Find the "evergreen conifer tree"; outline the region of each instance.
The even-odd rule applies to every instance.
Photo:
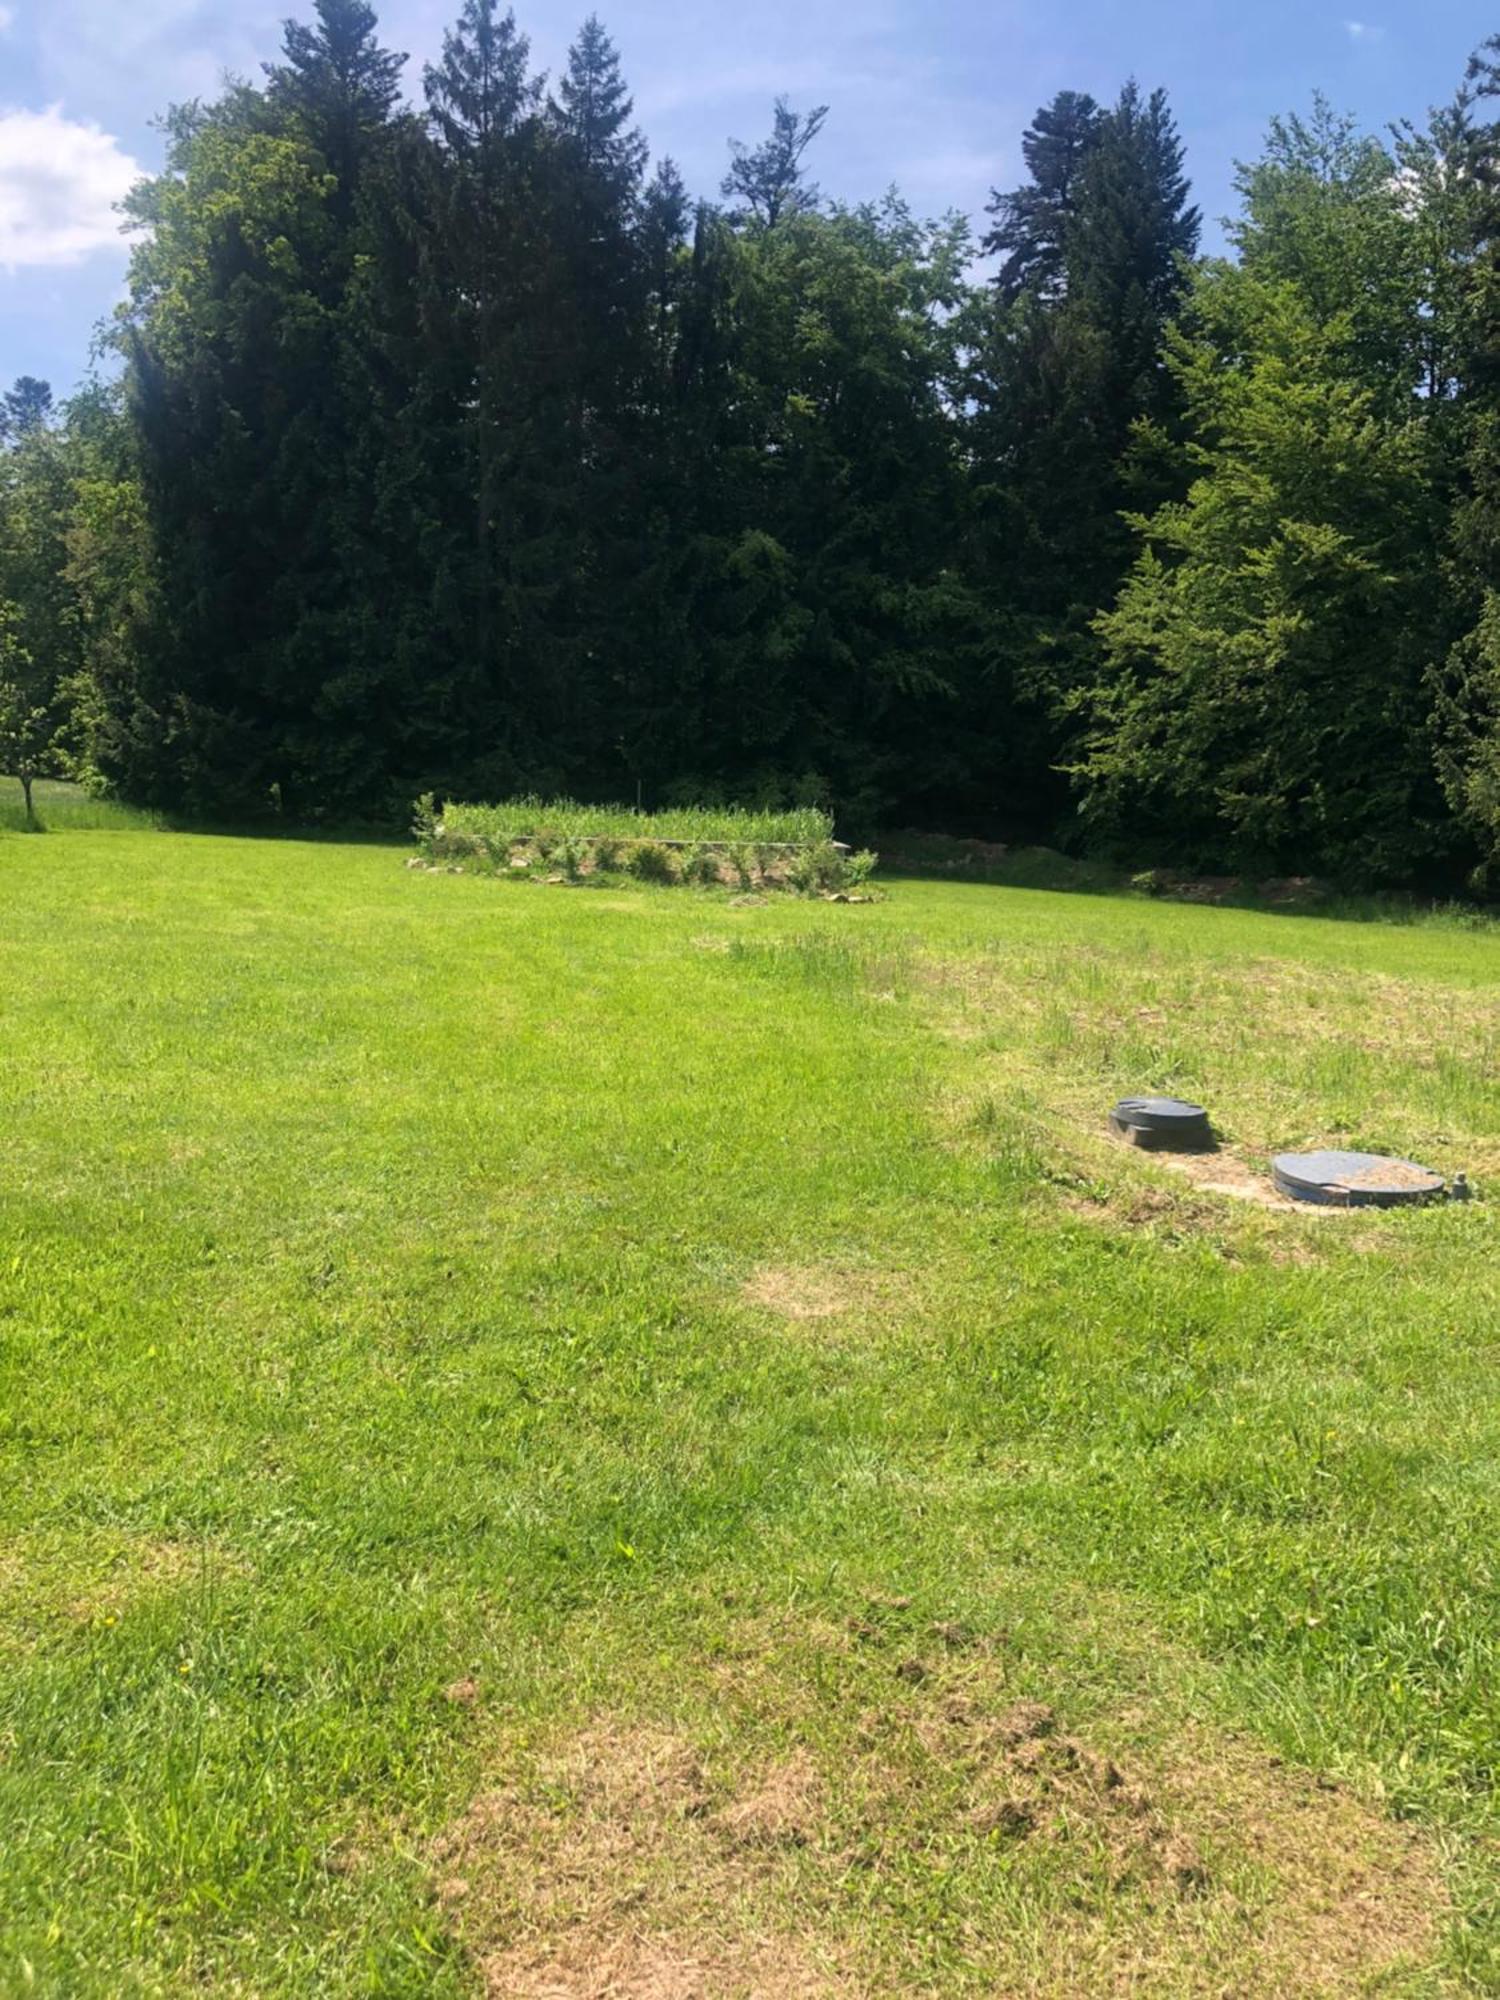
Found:
[[[1022,291],[1043,299],[1054,299],[1066,289],[1068,232],[1077,211],[1079,182],[1100,137],[1102,115],[1096,101],[1085,93],[1065,91],[1039,110],[1022,139],[1022,153],[1029,178],[1020,188],[1004,193],[993,191],[987,210],[996,220],[981,244],[987,254],[1004,258],[994,281],[1005,299],[1014,300]]]
[[[363,0],[314,0],[316,18],[313,25],[289,19],[284,29],[282,62],[264,66],[273,105],[298,117],[335,176],[345,217],[352,211],[361,165],[371,139],[390,121],[400,94],[400,74],[407,57],[379,47],[375,11]]]

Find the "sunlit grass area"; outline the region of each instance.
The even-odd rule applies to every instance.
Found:
[[[710,808],[686,807],[647,812],[622,805],[592,805],[568,799],[546,800],[524,797],[491,804],[451,803],[443,808],[442,822],[448,834],[496,842],[529,840],[614,839],[760,843],[816,843],[830,839],[833,829],[832,816],[815,807],[768,811],[735,807]]]
[[[151,816],[111,800],[92,797],[80,787],[67,781],[40,779],[33,785],[33,810],[36,823],[45,831],[87,831],[140,830],[152,826]],[[0,831],[29,831],[20,783],[0,776]]]
[[[142,833],[134,839],[0,839],[0,1092],[6,1141],[0,1188],[0,1991],[48,1994],[1427,1994],[1494,1990],[1500,1364],[1500,939],[1493,933],[907,879],[865,907],[407,872],[399,849]],[[1415,1212],[1318,1215],[1250,1198],[1274,1150],[1331,1141],[1395,1149],[1475,1179],[1479,1201]],[[1205,1101],[1224,1143],[1193,1175],[1108,1140],[1109,1103],[1145,1087]]]

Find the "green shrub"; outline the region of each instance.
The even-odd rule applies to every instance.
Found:
[[[720,865],[718,855],[708,847],[700,843],[686,850],[681,859],[681,879],[686,882],[702,885],[716,885],[720,878]]]
[[[797,852],[788,871],[788,884],[799,894],[812,895],[839,889],[844,886],[846,867],[844,856],[830,840]]]
[[[867,885],[879,858],[867,849],[848,855],[830,841],[799,852],[794,858],[788,873],[788,884],[797,894],[808,895],[849,892]]]
[[[435,795],[429,790],[414,800],[411,832],[413,839],[422,850],[430,852],[433,846],[438,824]]]
[[[639,880],[657,883],[670,883],[676,880],[677,876],[671,852],[657,841],[646,840],[636,844],[630,858],[630,870]]]

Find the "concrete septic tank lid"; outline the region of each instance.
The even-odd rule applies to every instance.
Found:
[[[1420,1203],[1444,1192],[1444,1178],[1431,1170],[1406,1160],[1358,1152],[1328,1150],[1302,1154],[1279,1154],[1271,1164],[1276,1188],[1293,1199],[1326,1205],[1387,1207]]]
[[[1211,1131],[1207,1114],[1203,1106],[1169,1097],[1127,1097],[1119,1101],[1110,1112],[1110,1124],[1114,1130],[1138,1144],[1203,1146],[1211,1140]]]

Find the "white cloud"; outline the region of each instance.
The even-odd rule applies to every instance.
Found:
[[[1347,34],[1352,41],[1358,42],[1380,40],[1384,35],[1385,31],[1384,27],[1358,20],[1346,19],[1343,24]]]
[[[20,110],[0,111],[0,269],[75,264],[102,247],[119,245],[120,221],[114,210],[141,171],[111,135],[95,124],[67,120],[58,104],[42,112]]]
[[[280,43],[280,16],[305,18],[313,12],[308,0],[177,0],[48,0],[27,10],[36,72],[46,96],[84,104],[117,127],[129,120],[132,126],[173,103],[216,94],[226,68],[259,79],[261,58],[273,59]],[[448,0],[432,0],[441,15],[449,14]],[[26,0],[0,0],[0,4],[26,5]]]

